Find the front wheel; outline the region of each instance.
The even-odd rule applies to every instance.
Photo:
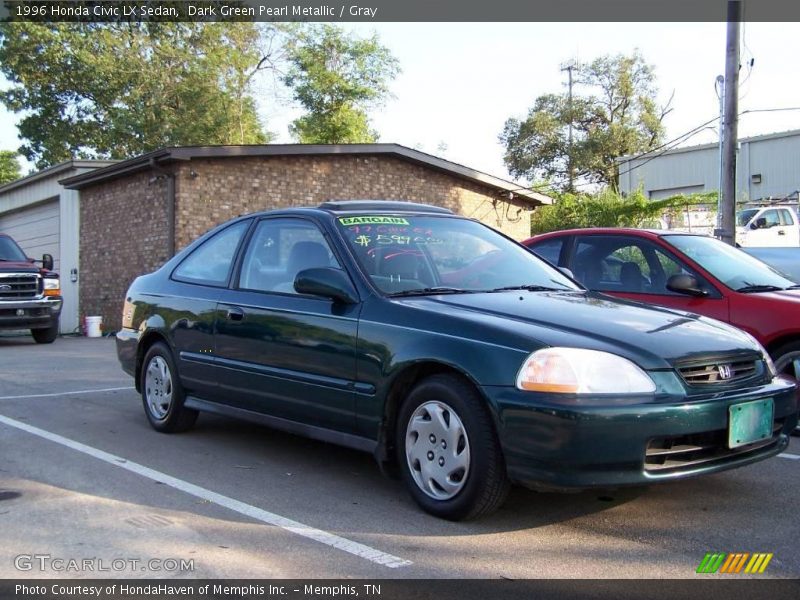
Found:
[[[146,415],[152,427],[158,431],[168,433],[186,431],[193,426],[198,416],[198,411],[183,407],[185,395],[181,386],[170,350],[164,343],[158,342],[149,348],[145,356],[140,377],[141,394]]]
[[[396,433],[398,460],[407,488],[416,502],[426,511],[436,516],[451,520],[473,519],[493,512],[504,502],[509,487],[503,456],[489,412],[483,400],[473,386],[457,376],[448,374],[429,377],[413,388],[400,409]]]
[[[53,343],[57,337],[59,332],[59,325],[57,321],[49,327],[44,329],[31,329],[31,333],[33,338],[37,344],[46,344]]]
[[[791,342],[780,347],[773,353],[773,357],[776,369],[779,374],[786,376],[800,383],[800,341]],[[794,431],[794,435],[800,435],[800,422]]]

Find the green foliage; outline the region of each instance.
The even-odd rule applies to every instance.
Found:
[[[601,57],[577,69],[572,103],[566,93],[540,95],[524,120],[508,119],[499,138],[505,149],[504,161],[511,174],[531,180],[544,178],[555,182],[560,189],[569,191],[569,175],[571,167],[575,179],[616,187],[618,175],[617,160],[621,156],[646,152],[660,144],[664,133],[662,122],[670,108],[657,106],[657,92],[654,69],[637,52],[629,56],[622,55]],[[569,123],[573,125],[573,144],[568,143]]]
[[[264,143],[268,138],[258,121],[250,86],[252,75],[262,65],[258,50],[259,30],[253,23],[15,23],[0,23],[0,69],[12,86],[0,94],[0,99],[10,111],[25,113],[18,128],[24,142],[19,152],[42,168],[73,157],[86,158],[125,158],[164,146],[179,145]]]
[[[708,204],[716,202],[716,192],[701,194],[679,195],[660,200],[649,200],[640,190],[625,196],[607,188],[595,194],[577,194],[565,193],[558,195],[555,204],[537,208],[532,215],[531,226],[531,235],[567,229],[597,227],[654,227],[660,217],[666,213],[679,211],[690,205]]]
[[[17,153],[13,151],[0,151],[0,185],[16,180],[21,176],[21,171],[19,162],[17,158]]]
[[[348,35],[336,26],[328,24],[308,29],[297,36],[288,48],[289,69],[283,82],[292,89],[295,99],[308,113],[292,122],[291,132],[301,143],[364,143],[377,141],[378,134],[370,128],[367,110],[381,104],[389,95],[388,83],[399,73],[398,63],[387,48],[381,46],[376,35],[366,39],[358,39]]]

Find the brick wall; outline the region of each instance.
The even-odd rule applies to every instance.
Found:
[[[178,167],[177,189],[176,246],[179,250],[213,226],[241,214],[291,206],[314,206],[326,200],[363,199],[403,200],[420,202],[446,207],[459,214],[476,218],[520,241],[530,236],[530,205],[503,200],[493,201],[499,197],[498,190],[470,182],[396,158],[381,156],[330,156],[259,157],[193,160]]]
[[[346,199],[378,199],[415,201],[446,207],[460,214],[476,218],[518,240],[528,237],[530,230],[530,204],[503,200],[497,189],[468,181],[392,156],[320,156],[253,157],[198,159],[176,164],[173,168],[176,175],[176,251],[212,227],[241,214],[291,206],[314,206],[325,200]],[[102,314],[106,330],[118,330],[125,291],[136,276],[157,269],[167,258],[167,226],[166,185],[163,180],[151,181],[154,175],[150,170],[81,190],[81,257],[80,310],[82,315]]]
[[[167,220],[166,183],[163,179],[151,182],[154,175],[149,171],[80,190],[80,238],[79,307],[81,319],[88,315],[103,315],[104,330],[113,331],[119,328],[125,293],[130,284],[138,275],[155,270],[168,259],[167,246],[168,235]]]

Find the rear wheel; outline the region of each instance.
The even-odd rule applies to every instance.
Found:
[[[415,501],[426,511],[436,516],[452,520],[472,519],[494,512],[505,500],[509,486],[501,449],[487,408],[474,387],[459,377],[445,374],[427,378],[414,387],[401,407],[396,432],[398,460],[406,485]]]
[[[193,427],[198,415],[198,411],[184,407],[185,395],[179,381],[172,354],[164,343],[158,342],[149,348],[145,356],[141,373],[141,394],[146,415],[152,427],[158,431],[169,433],[185,431]]]
[[[53,343],[57,337],[59,332],[59,326],[58,322],[56,322],[48,328],[42,329],[32,329],[31,333],[36,343],[41,344],[46,344]]]
[[[800,341],[796,341],[784,345],[775,350],[772,354],[776,369],[779,374],[789,377],[800,383]],[[794,435],[800,435],[800,423],[794,431]]]

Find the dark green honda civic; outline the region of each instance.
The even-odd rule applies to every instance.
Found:
[[[777,376],[767,353],[750,335],[723,323],[688,313],[617,300],[586,291],[573,280],[490,227],[436,207],[400,202],[351,201],[253,214],[230,221],[205,234],[155,272],[138,278],[128,291],[116,347],[124,370],[134,376],[148,420],[157,431],[174,432],[191,428],[200,410],[249,419],[283,430],[367,451],[391,472],[400,472],[415,501],[426,511],[451,520],[472,518],[491,512],[503,502],[510,483],[555,490],[652,484],[744,466],[785,450],[798,418],[795,384]]]

